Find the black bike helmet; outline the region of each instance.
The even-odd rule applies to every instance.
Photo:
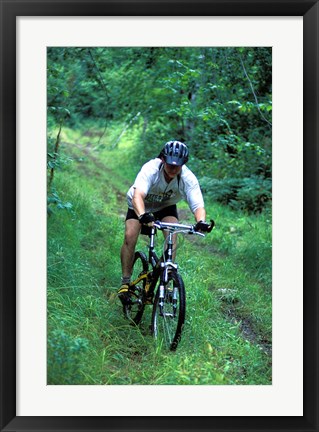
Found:
[[[165,162],[172,165],[176,165],[180,166],[186,163],[187,163],[188,159],[189,153],[187,146],[183,143],[179,141],[170,141],[165,144],[165,145],[161,153],[162,157],[163,157]]]

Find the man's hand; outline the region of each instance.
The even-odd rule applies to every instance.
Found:
[[[202,221],[198,221],[194,227],[195,232],[196,231],[207,232],[211,232],[214,226],[214,222],[212,220],[210,224],[206,222],[201,220]]]
[[[151,213],[144,213],[138,217],[139,222],[144,225],[151,226],[152,226],[155,219],[154,215]]]

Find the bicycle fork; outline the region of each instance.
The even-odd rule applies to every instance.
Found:
[[[177,299],[178,289],[175,284],[173,280],[173,288],[168,285],[169,279],[168,274],[170,268],[177,270],[177,265],[170,262],[168,263],[161,263],[162,270],[159,289],[159,308],[160,316],[168,316],[174,318],[176,317],[177,307]],[[168,299],[171,304],[172,302],[173,309],[173,313],[164,313],[164,306],[165,296],[169,296]]]
[[[169,316],[175,318],[177,310],[177,288],[173,283],[173,289],[167,286],[169,280],[168,275],[170,268],[176,270],[177,270],[177,264],[174,264],[172,260],[173,239],[173,235],[170,231],[168,238],[167,249],[163,256],[167,258],[166,262],[161,262],[161,275],[159,291],[159,308],[160,316]],[[164,305],[165,295],[169,295],[173,306],[173,314],[169,313],[168,314],[164,312]],[[166,290],[170,292],[165,293]]]

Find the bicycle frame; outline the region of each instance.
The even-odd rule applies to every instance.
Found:
[[[142,273],[138,278],[133,281],[131,281],[131,285],[136,285],[144,279],[146,279],[145,291],[148,292],[154,293],[159,278],[161,275],[161,285],[167,281],[167,270],[163,271],[170,266],[177,269],[177,264],[174,264],[172,259],[173,251],[173,235],[174,233],[170,231],[168,236],[165,242],[167,242],[167,250],[163,254],[161,258],[158,258],[155,249],[155,237],[158,227],[163,229],[164,223],[161,223],[161,225],[155,223],[153,227],[151,227],[151,231],[149,235],[150,240],[148,247],[148,262],[151,266],[151,270]],[[189,229],[190,227],[185,225],[184,227]],[[170,226],[173,224],[168,224],[166,225]]]
[[[196,234],[201,236],[205,236],[204,234],[194,231],[193,226],[174,223],[168,223],[156,221],[152,227],[149,236],[150,239],[148,247],[149,250],[148,255],[148,262],[151,266],[152,269],[142,274],[135,280],[131,282],[131,285],[136,285],[145,278],[146,280],[146,292],[154,293],[159,277],[161,277],[160,281],[162,286],[168,279],[168,269],[173,267],[176,271],[178,267],[173,261],[173,235],[175,234],[184,232],[192,234]],[[157,229],[166,230],[168,231],[168,235],[164,242],[167,243],[167,248],[162,255],[159,259],[155,250],[155,237]]]

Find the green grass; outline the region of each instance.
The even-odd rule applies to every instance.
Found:
[[[250,216],[206,201],[207,214],[216,221],[216,230],[204,238],[180,238],[177,254],[179,267],[185,283],[187,294],[187,318],[181,342],[175,353],[168,352],[157,345],[152,338],[149,330],[151,310],[149,305],[140,327],[131,326],[123,317],[120,304],[116,297],[121,275],[119,253],[123,240],[126,205],[125,194],[140,167],[132,161],[136,131],[126,134],[115,149],[110,148],[122,128],[118,126],[107,135],[109,140],[96,150],[96,137],[92,145],[88,136],[78,131],[65,130],[60,149],[74,160],[55,173],[54,185],[62,201],[72,203],[72,209],[59,209],[52,205],[53,212],[48,220],[48,384],[145,385],[242,385],[271,384],[271,355],[268,349],[271,343],[271,215]],[[192,223],[192,217],[185,205],[181,204],[182,215]],[[145,250],[146,240],[141,237],[137,246]],[[161,244],[161,234],[157,240]]]

